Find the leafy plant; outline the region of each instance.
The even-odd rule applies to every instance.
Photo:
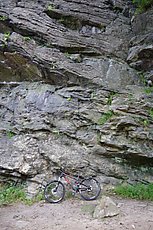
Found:
[[[149,113],[150,116],[153,120],[153,108],[150,108]]]
[[[15,134],[11,131],[10,130],[6,132],[6,134],[9,139],[13,137]]]
[[[153,183],[147,184],[149,185],[145,185],[143,184],[139,183],[135,185],[120,185],[116,187],[115,186],[114,192],[118,195],[122,196],[123,197],[136,199],[145,200],[152,200],[153,202]]]
[[[60,135],[60,131],[58,129],[54,128],[52,131],[54,134],[59,135]]]
[[[9,38],[10,38],[10,32],[5,32],[4,35],[3,39],[4,47],[7,46]]]
[[[138,121],[138,123],[146,128],[147,127],[150,125],[150,122],[148,118],[145,118],[139,117],[137,121]]]
[[[115,113],[111,110],[107,111],[109,112],[104,113],[98,121],[98,124],[101,125],[105,124],[114,114]]]
[[[14,202],[22,201],[26,199],[26,195],[24,191],[22,186],[6,185],[5,186],[1,186],[0,189],[0,205],[5,204],[16,203]]]
[[[91,99],[96,99],[97,95],[96,96],[96,92],[93,91],[90,96]]]
[[[144,74],[145,73],[141,72],[139,74],[140,81],[143,85],[144,86],[148,85],[147,84],[147,82],[144,76]]]
[[[72,97],[68,97],[67,100],[67,101],[71,101],[72,99]]]
[[[64,53],[67,58],[70,58],[71,54],[67,52],[65,53]]]
[[[43,193],[41,193],[37,194],[34,198],[29,199],[27,198],[24,200],[22,201],[27,205],[31,205],[44,199],[44,197]]]
[[[59,23],[64,23],[65,21],[65,19],[63,18],[61,18],[59,19],[58,20]]]
[[[54,6],[53,4],[49,4],[47,8],[48,11],[51,11],[56,8]]]
[[[149,8],[153,5],[153,0],[133,0],[133,2],[137,7],[137,11],[135,12],[140,13],[141,13],[148,9]]]
[[[21,201],[28,205],[32,205],[34,203],[39,201],[43,199],[43,197],[42,193],[40,193],[36,196],[34,198],[28,199],[26,196],[25,190],[23,185],[16,186],[11,184],[6,184],[8,185],[0,185],[0,205],[9,204],[18,202],[22,202]]]
[[[134,98],[132,94],[129,94],[128,97],[128,101],[130,102],[134,100]]]
[[[0,21],[4,21],[9,17],[6,16],[0,16]]]
[[[150,123],[148,119],[144,119],[143,122],[144,127],[150,126],[149,125]]]
[[[107,100],[107,105],[111,105],[112,103],[113,98],[116,93],[114,92],[110,92],[110,93]]]
[[[24,37],[25,42],[26,41],[30,41],[32,39],[29,37]]]
[[[146,87],[144,90],[146,94],[150,94],[153,93],[153,87]]]

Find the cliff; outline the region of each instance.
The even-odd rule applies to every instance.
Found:
[[[153,89],[152,85],[153,79],[153,9],[151,8],[140,14],[134,14],[135,8],[129,0],[98,0],[94,1],[88,0],[53,0],[49,1],[43,0],[0,0],[0,103],[1,109],[0,124],[0,178],[25,179],[28,183],[35,182],[39,183],[48,178],[61,167],[66,167],[69,171],[78,172],[85,175],[97,175],[100,181],[107,184],[125,180],[132,183],[136,181],[147,182],[153,181]]]

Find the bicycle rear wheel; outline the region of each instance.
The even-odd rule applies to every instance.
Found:
[[[82,180],[80,184],[79,191],[82,198],[86,200],[93,200],[98,199],[96,198],[100,195],[101,189],[99,182],[94,178],[88,178],[83,180]]]
[[[52,181],[45,186],[44,191],[44,195],[46,200],[50,203],[58,203],[62,201],[65,195],[65,188],[62,182],[55,180]]]

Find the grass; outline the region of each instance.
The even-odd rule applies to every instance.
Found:
[[[139,124],[143,126],[144,127],[148,127],[150,125],[150,121],[148,119],[144,119],[140,117],[139,120]],[[148,112],[149,114],[149,111]]]
[[[153,87],[145,87],[144,91],[146,94],[150,94],[153,93]]]
[[[115,92],[110,92],[110,93],[107,100],[107,105],[111,105],[114,97],[116,94]]]
[[[147,185],[139,183],[135,185],[120,185],[116,187],[115,188],[114,190],[115,194],[122,196],[122,197],[135,199],[144,200],[148,200],[153,201],[153,183],[147,184]]]
[[[28,205],[32,205],[34,203],[39,201],[43,199],[43,195],[42,194],[38,194],[36,197],[29,199],[27,198],[24,187],[23,185],[16,186],[14,185],[0,185],[0,206],[3,205],[15,203],[20,202],[22,202]]]
[[[110,121],[110,119],[114,114],[114,112],[110,110],[109,111],[103,114],[98,121],[98,124],[101,125],[105,124],[109,119]]]
[[[73,191],[67,190],[65,195],[65,199],[72,199],[74,196]]]
[[[0,205],[5,204],[16,203],[14,202],[22,201],[26,199],[26,195],[22,186],[6,185],[0,187]]]

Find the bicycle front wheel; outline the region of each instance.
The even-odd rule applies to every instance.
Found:
[[[65,188],[62,182],[55,180],[53,181],[52,181],[45,186],[44,193],[45,199],[50,203],[57,203],[62,201],[65,195]]]
[[[81,181],[79,191],[82,198],[86,200],[93,200],[98,199],[96,198],[100,195],[101,189],[99,182],[94,178],[88,178],[86,179],[85,179]]]

